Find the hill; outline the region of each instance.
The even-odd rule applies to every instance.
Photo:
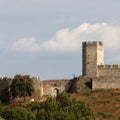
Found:
[[[97,115],[97,119],[100,120],[120,120],[120,90],[116,89],[111,89],[107,90],[102,90],[90,91],[86,93],[76,93],[72,94],[72,96],[79,100],[80,100],[84,101],[88,103],[92,109],[93,110],[95,111]]]

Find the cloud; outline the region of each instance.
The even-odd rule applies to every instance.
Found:
[[[68,29],[68,28],[60,30],[54,35],[53,39],[44,41],[41,45],[42,47],[43,48],[52,51],[60,51],[69,52],[74,51],[72,52],[79,50],[81,46],[81,42],[84,41],[103,41],[107,49],[112,49],[117,50],[119,49],[120,39],[120,26],[111,25],[106,23],[99,23],[93,24],[83,23],[78,27],[71,30]]]
[[[103,41],[105,45],[106,48],[110,50],[111,49],[117,50],[120,49],[119,45],[120,43],[120,26],[113,25],[105,23],[96,23],[94,24],[84,23],[79,26],[75,28],[70,30],[71,29],[65,28],[60,30],[56,32],[52,39],[43,41],[41,44],[36,42],[36,39],[34,38],[24,38],[17,41],[13,43],[12,48],[12,50],[17,51],[23,51],[38,52],[44,50],[44,51],[59,52],[75,52],[79,50],[80,50],[81,46],[81,42],[84,41]]]
[[[40,50],[40,47],[38,43],[36,43],[36,39],[34,37],[32,38],[26,38],[20,39],[12,44],[11,50],[12,49],[14,51],[22,51],[35,52]]]

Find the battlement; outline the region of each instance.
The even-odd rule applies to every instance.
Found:
[[[87,41],[89,42],[84,42],[81,44],[89,46],[92,45],[97,45],[98,44],[102,46],[103,44],[103,42],[101,41]]]
[[[118,64],[114,65],[98,65],[98,68],[103,69],[110,69],[108,68],[115,69],[120,69],[120,65],[116,65]]]

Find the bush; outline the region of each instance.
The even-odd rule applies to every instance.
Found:
[[[34,114],[26,109],[21,107],[16,107],[18,108],[10,109],[5,109],[1,114],[1,115],[4,119],[11,120],[35,120],[35,118]]]
[[[11,84],[10,87],[11,94],[13,98],[18,97],[20,97],[31,96],[34,91],[33,82],[33,81],[30,77],[29,75],[16,75],[13,79]]]
[[[78,101],[73,98],[71,98],[70,94],[68,94],[64,92],[60,94],[59,94],[56,99],[52,97],[49,97],[46,101],[41,104],[42,107],[38,107],[41,108],[37,111],[36,116],[37,120],[63,120],[61,119],[68,120],[95,120],[95,115],[94,113],[86,103],[79,101]]]

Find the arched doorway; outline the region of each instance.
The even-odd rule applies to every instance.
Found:
[[[54,88],[53,92],[54,96],[57,96],[59,93],[59,89],[58,88]]]

